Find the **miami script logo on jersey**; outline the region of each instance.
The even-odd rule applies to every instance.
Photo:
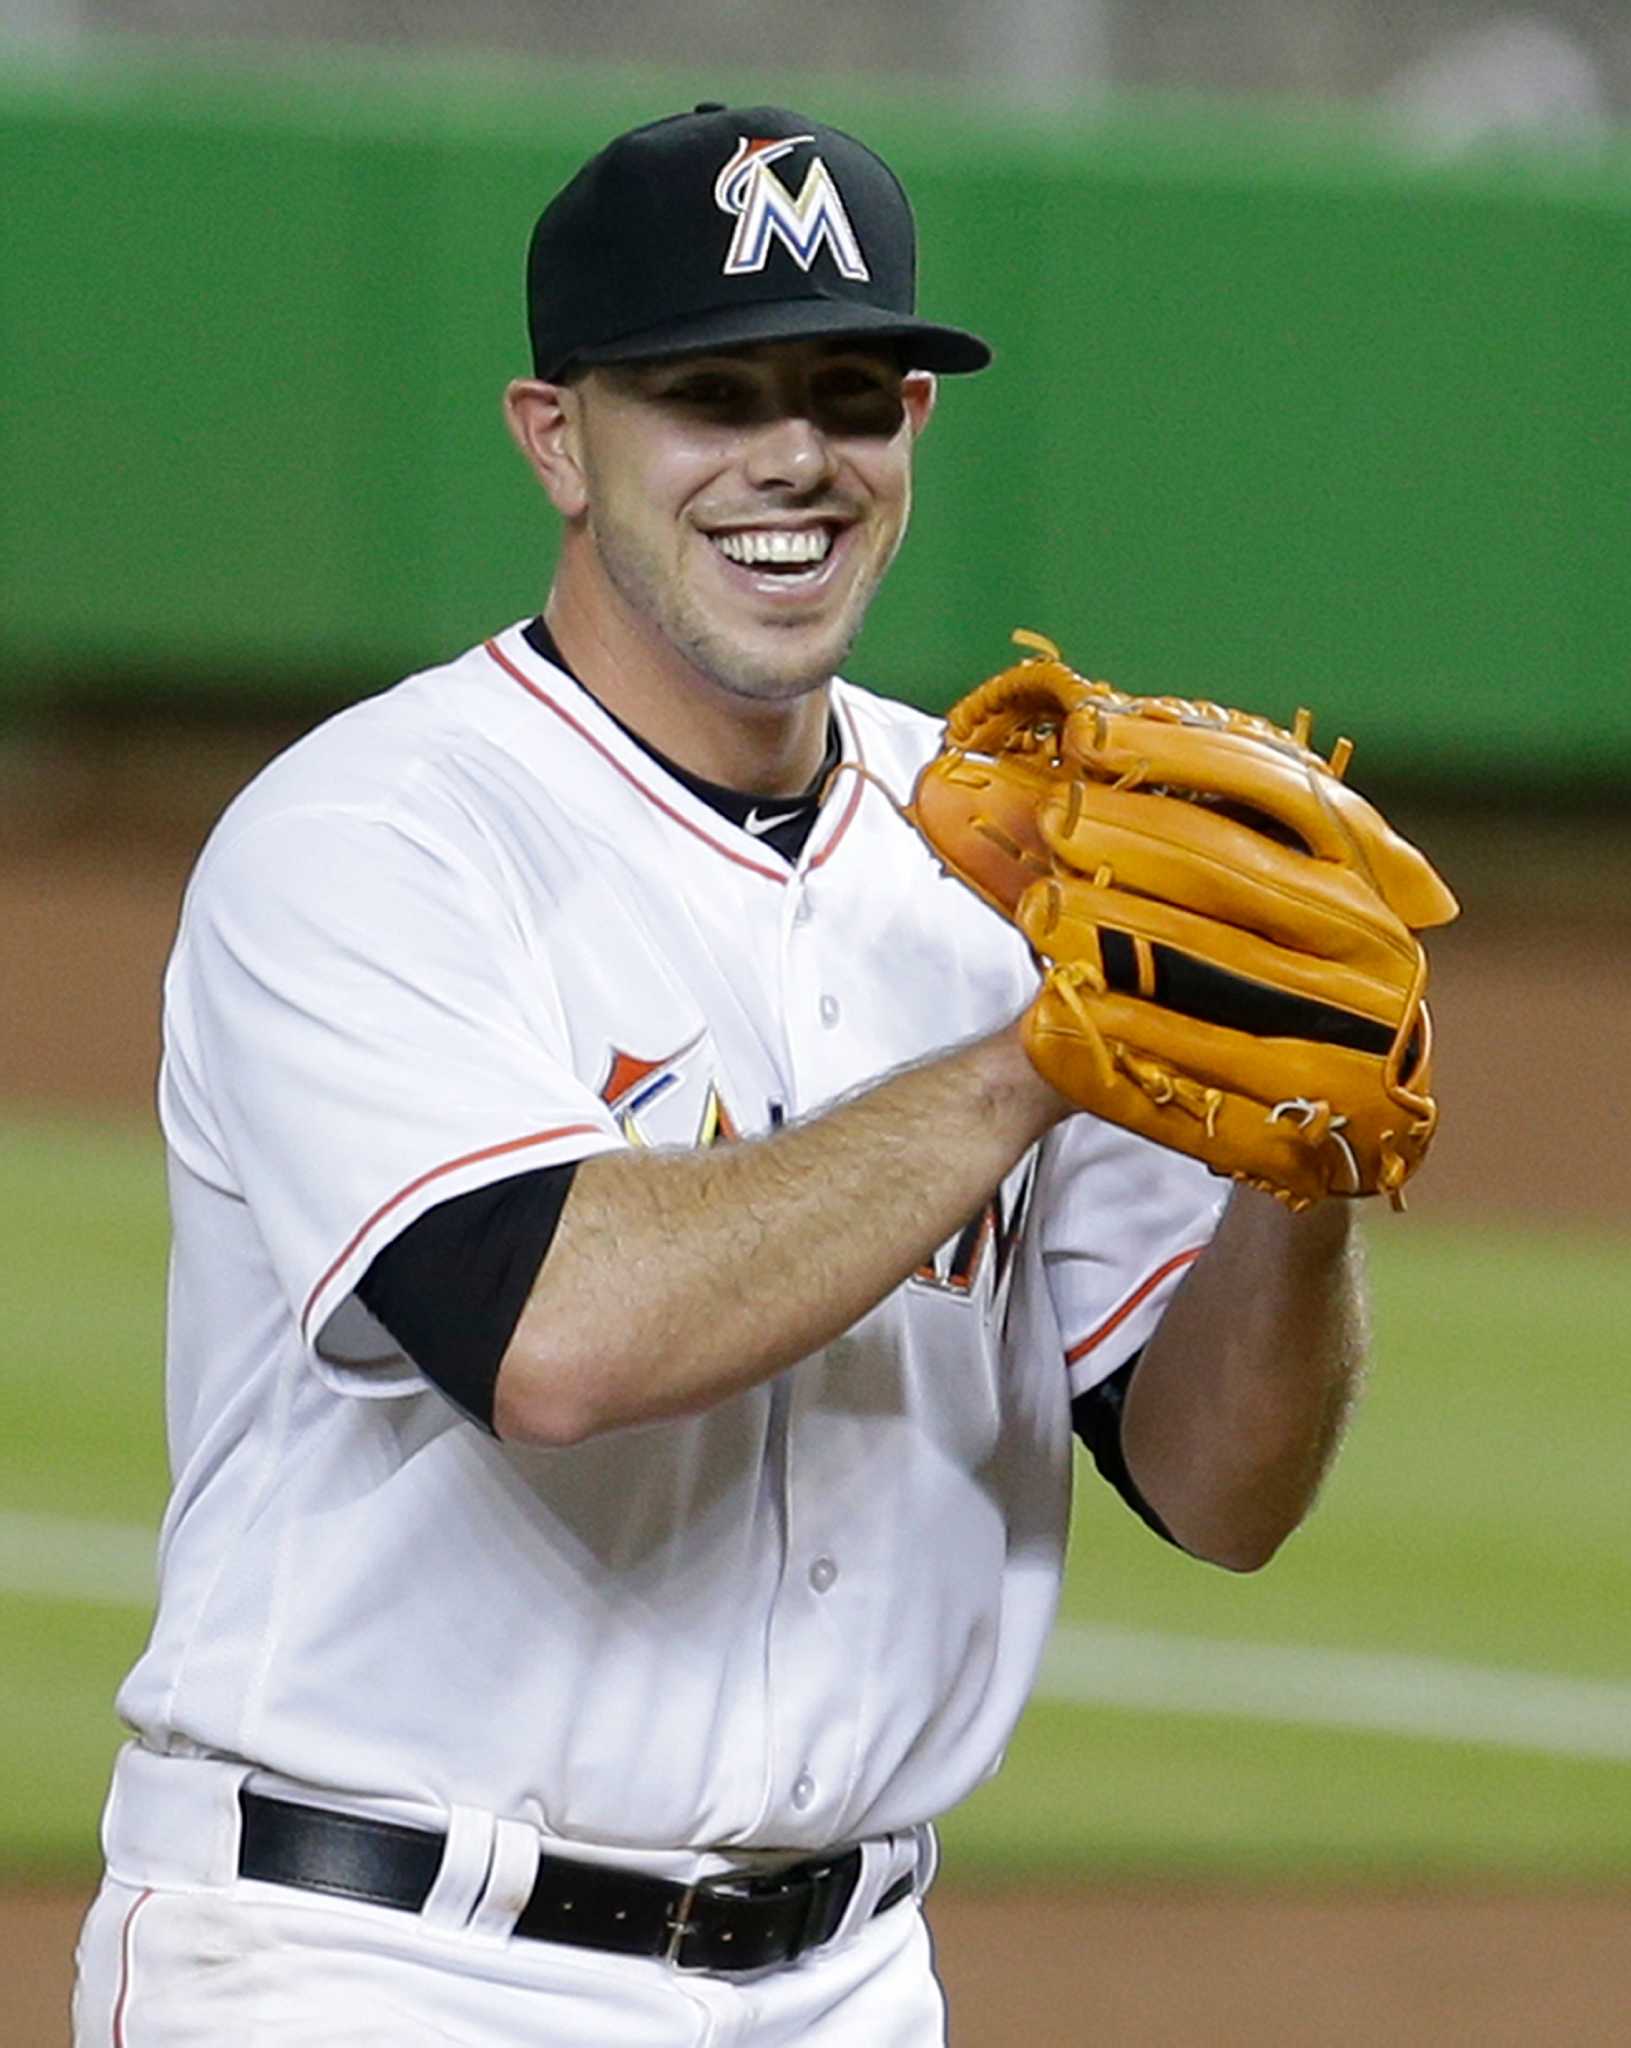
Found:
[[[821,157],[812,156],[796,198],[782,182],[773,165],[815,137],[804,135],[785,138],[739,138],[738,148],[719,173],[714,190],[715,202],[724,213],[737,216],[737,226],[723,266],[723,275],[740,276],[764,270],[773,240],[779,240],[806,274],[825,243],[841,275],[856,282],[869,281],[870,274],[838,189]]]
[[[701,1149],[738,1140],[742,1130],[728,1108],[710,1062],[707,1032],[699,1032],[669,1053],[649,1058],[611,1045],[598,1095],[616,1119],[625,1141],[635,1147],[680,1146]],[[1035,1176],[1035,1158],[1027,1161],[962,1228],[910,1277],[910,1284],[964,1300],[991,1304],[1000,1296],[1025,1219]],[[768,1125],[773,1131],[784,1121],[782,1104],[769,1103]]]
[[[999,1293],[1006,1278],[1029,1204],[1034,1178],[1034,1160],[1027,1162],[1016,1187],[1000,1186],[989,1202],[912,1277],[913,1284],[956,1296],[972,1298],[984,1276],[989,1275],[992,1295]]]
[[[706,1036],[700,1032],[675,1051],[651,1060],[613,1047],[599,1096],[616,1118],[627,1143],[636,1146],[683,1144],[699,1148],[736,1139],[740,1134],[713,1075],[703,1071],[697,1057]]]

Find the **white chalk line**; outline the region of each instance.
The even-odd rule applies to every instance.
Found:
[[[1631,1684],[1453,1662],[1447,1659],[1211,1640],[1062,1623],[1055,1631],[1045,1659],[1036,1697],[1058,1703],[1329,1728],[1459,1744],[1478,1744],[1583,1759],[1631,1763]]]
[[[151,1606],[155,1588],[156,1532],[149,1526],[85,1520],[44,1513],[0,1512],[0,1594],[121,1606]]]
[[[1035,1694],[1049,1703],[1328,1728],[1458,1744],[1476,1744],[1583,1759],[1631,1763],[1631,1684],[1419,1657],[1206,1639],[1066,1622],[1055,1628]],[[124,1606],[147,1606],[153,1598],[155,1534],[146,1526],[84,1521],[65,1516],[0,1512],[0,1594]]]

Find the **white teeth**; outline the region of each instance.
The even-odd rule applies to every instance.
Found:
[[[817,564],[824,560],[832,547],[832,535],[826,527],[817,527],[795,531],[750,529],[720,533],[713,536],[715,543],[729,559],[746,566],[766,564]]]

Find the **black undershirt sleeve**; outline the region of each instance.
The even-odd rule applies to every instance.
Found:
[[[575,1163],[514,1176],[440,1203],[412,1223],[376,1256],[356,1286],[356,1294],[418,1368],[470,1418],[492,1433],[498,1369],[557,1227],[572,1184]]]
[[[1073,1398],[1072,1415],[1075,1432],[1089,1450],[1101,1476],[1114,1486],[1134,1512],[1159,1536],[1178,1547],[1176,1538],[1138,1490],[1126,1464],[1122,1446],[1122,1416],[1127,1392],[1142,1353],[1135,1354],[1097,1386]]]

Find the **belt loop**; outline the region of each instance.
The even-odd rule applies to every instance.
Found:
[[[231,1885],[237,1878],[240,1829],[239,1791],[250,1775],[250,1766],[213,1759],[164,1756],[133,1740],[120,1750],[103,1816],[102,1845],[109,1875],[135,1889]]]
[[[938,1873],[940,1858],[940,1844],[937,1830],[933,1822],[921,1822],[915,1829],[917,1840],[917,1855],[915,1881],[916,1896],[920,1901],[928,1894]]]
[[[868,1842],[859,1845],[859,1871],[843,1913],[831,1930],[829,1939],[835,1942],[844,1940],[870,1919],[885,1883],[893,1837]]]
[[[541,1844],[537,1829],[525,1822],[499,1818],[494,1826],[490,1867],[485,1884],[469,1918],[467,1931],[473,1938],[496,1946],[507,1942],[530,1896],[537,1876]]]
[[[869,1839],[859,1844],[861,1863],[860,1872],[844,1913],[832,1931],[830,1939],[836,1942],[846,1939],[874,1917],[883,1898],[898,1881],[914,1871],[916,1860],[916,1831],[910,1830]]]
[[[494,1816],[482,1810],[454,1804],[449,1810],[446,1840],[440,1867],[420,1914],[427,1924],[446,1931],[462,1930],[479,1907],[489,1871],[495,1825]]]

